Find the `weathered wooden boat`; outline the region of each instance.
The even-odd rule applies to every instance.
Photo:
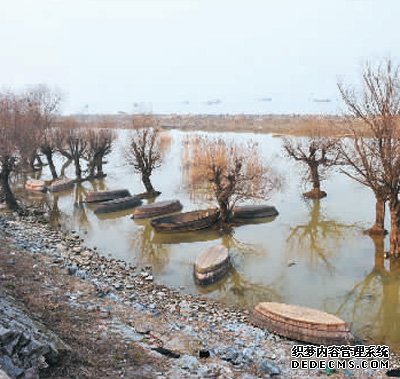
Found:
[[[166,216],[154,219],[151,221],[151,225],[159,232],[178,232],[198,230],[207,228],[215,224],[218,219],[219,215],[218,210],[212,209],[207,210],[201,210],[182,213],[176,215]]]
[[[45,192],[47,191],[47,187],[45,182],[43,180],[29,179],[28,179],[25,184],[25,189],[29,191],[38,192]]]
[[[129,190],[125,189],[119,189],[121,190],[101,191],[91,191],[87,192],[85,200],[87,203],[98,202],[102,202],[116,199],[131,196]]]
[[[262,218],[273,217],[277,216],[279,214],[277,210],[274,206],[264,205],[245,205],[243,206],[237,206],[233,208],[233,219],[241,220],[252,219]]]
[[[58,179],[52,182],[50,186],[49,187],[50,192],[58,192],[68,190],[73,188],[75,183],[73,179],[65,178],[63,179]]]
[[[299,306],[273,302],[262,302],[255,307],[252,314],[252,322],[261,328],[265,328],[269,331],[285,337],[291,339],[314,344],[335,345],[354,344],[354,338],[345,322],[337,316],[315,309]]]
[[[133,214],[133,218],[138,219],[145,218],[149,218],[176,212],[179,212],[183,207],[179,200],[174,200],[172,201],[166,201],[156,202],[152,204],[148,204],[135,208]]]
[[[128,196],[126,197],[119,198],[112,200],[102,202],[98,205],[94,212],[96,214],[101,214],[114,212],[121,211],[127,209],[133,208],[142,204],[142,200],[134,196]]]
[[[218,245],[211,248],[205,251],[197,257],[194,266],[194,274],[195,280],[198,284],[202,285],[206,285],[214,283],[219,280],[223,278],[229,270],[230,266],[230,261],[228,249],[222,245]]]
[[[152,192],[144,192],[133,195],[141,199],[152,199],[160,195],[162,193],[159,191],[156,191]]]

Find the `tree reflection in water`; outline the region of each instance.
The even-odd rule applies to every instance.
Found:
[[[329,219],[322,213],[320,200],[305,200],[309,210],[309,220],[305,223],[290,227],[290,231],[286,241],[287,243],[287,250],[293,259],[303,256],[307,262],[314,269],[319,268],[321,264],[329,273],[333,274],[335,268],[331,261],[338,250],[339,245],[343,241],[345,237],[352,233],[359,232],[359,229],[356,224],[347,224],[338,222],[332,219]]]
[[[150,224],[150,220],[144,220],[137,224],[137,228],[132,233],[132,237],[130,240],[130,249],[135,252],[135,256],[141,264],[150,264],[155,272],[161,272],[168,263],[169,261],[169,247],[160,243],[153,243],[153,229]]]
[[[254,256],[262,254],[262,250],[256,245],[243,242],[234,237],[234,229],[229,233],[225,233],[221,239],[221,244],[228,248],[232,265],[227,275],[221,280],[211,285],[205,286],[196,285],[200,294],[208,294],[230,305],[234,305],[242,307],[247,307],[250,305],[254,305],[262,301],[283,301],[277,290],[280,288],[280,283],[284,280],[283,276],[277,277],[271,284],[260,284],[253,282],[239,272],[245,257],[250,254]]]
[[[275,283],[271,283],[270,285],[260,284],[252,282],[239,273],[233,265],[226,276],[221,280],[211,285],[205,286],[196,285],[200,294],[208,294],[230,305],[234,305],[242,307],[247,307],[251,304],[254,305],[262,301],[275,301],[279,302],[283,300],[275,289],[280,287]]]
[[[399,260],[392,257],[385,259],[384,248],[384,238],[378,236],[371,238],[374,244],[375,252],[373,266],[370,272],[347,293],[337,310],[337,314],[341,315],[352,324],[359,326],[354,332],[370,342],[385,344],[390,344],[390,346],[398,351],[400,350],[400,317],[399,319],[400,307],[399,297],[400,291],[400,264]]]

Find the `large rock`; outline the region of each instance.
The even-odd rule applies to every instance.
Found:
[[[0,295],[0,367],[12,378],[39,378],[39,374],[40,370],[58,362],[64,354],[68,353],[71,349],[62,340],[40,323],[33,320],[28,316],[10,300]]]

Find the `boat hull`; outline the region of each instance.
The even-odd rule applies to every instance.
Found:
[[[120,198],[131,196],[129,190],[125,189],[120,189],[122,190],[102,191],[90,191],[87,193],[85,201],[88,203],[97,202],[101,202],[108,201]]]
[[[142,202],[139,198],[130,196],[131,197],[125,197],[104,202],[100,203],[97,207],[94,212],[96,214],[102,214],[116,212],[128,209],[133,208],[142,204]]]
[[[181,203],[177,200],[175,201],[171,201],[157,202],[153,204],[144,205],[136,208],[133,213],[133,218],[138,219],[157,217],[158,216],[167,214],[181,211],[183,207]]]
[[[157,231],[162,232],[179,232],[199,230],[204,229],[210,227],[217,222],[219,216],[219,212],[215,210],[197,211],[183,213],[176,215],[162,217],[154,219],[151,222],[152,227]]]
[[[345,322],[336,316],[314,309],[292,305],[270,302],[272,303],[260,303],[254,309],[252,315],[252,322],[256,325],[269,331],[290,339],[320,345],[346,345],[354,343],[354,338]]]

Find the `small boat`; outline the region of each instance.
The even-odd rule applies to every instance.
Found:
[[[148,204],[135,208],[133,214],[133,218],[137,219],[148,218],[171,213],[179,212],[183,207],[179,200],[175,200],[171,201],[166,201],[156,202],[152,204]]]
[[[40,192],[45,192],[47,191],[47,187],[45,182],[43,180],[29,179],[28,179],[25,184],[25,189],[29,191]]]
[[[73,188],[75,183],[73,179],[65,178],[63,179],[58,179],[52,182],[49,188],[50,192],[58,192],[68,190]]]
[[[91,191],[87,192],[86,199],[84,200],[88,203],[97,202],[102,202],[116,199],[131,196],[129,190],[125,189],[119,189],[121,190],[103,191]]]
[[[274,217],[280,214],[274,206],[262,205],[245,205],[243,206],[237,206],[233,208],[233,219],[241,219],[239,220],[252,219]]]
[[[151,221],[151,225],[159,232],[177,232],[198,230],[207,228],[211,226],[217,222],[219,215],[219,211],[214,209],[210,209],[208,210],[202,210],[187,212],[175,215],[167,216],[154,219]]]
[[[195,280],[198,284],[202,285],[206,285],[214,283],[219,280],[223,278],[229,270],[230,266],[230,260],[229,256],[228,249],[222,245],[218,245],[208,249],[198,256],[195,262],[194,267],[194,274]]]
[[[142,204],[142,200],[134,196],[128,196],[126,197],[119,198],[112,200],[106,201],[99,204],[98,205],[94,212],[96,214],[101,214],[115,212],[127,209],[133,208]]]
[[[354,338],[345,322],[337,316],[318,310],[301,306],[272,302],[262,302],[255,307],[252,314],[252,320],[254,324],[269,331],[285,337],[291,339],[314,344],[335,345],[344,345],[354,343]]]

